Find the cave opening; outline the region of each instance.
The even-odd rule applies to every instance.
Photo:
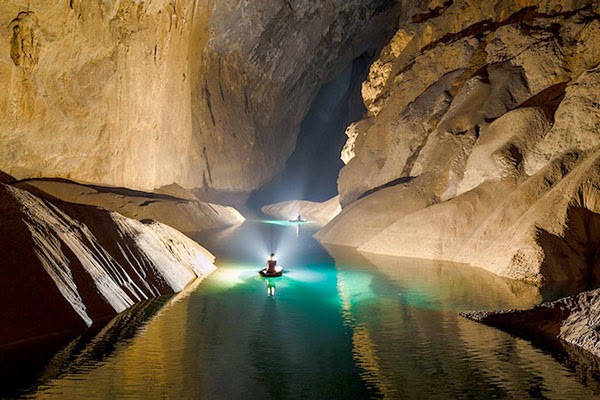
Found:
[[[264,205],[289,200],[325,201],[337,195],[337,180],[338,174],[343,165],[340,155],[347,138],[345,132],[347,126],[363,117],[366,111],[361,94],[361,88],[376,53],[374,50],[368,50],[352,61],[334,78],[321,86],[301,124],[294,151],[288,159],[283,170],[269,181],[250,195],[247,204],[251,209],[258,209]]]

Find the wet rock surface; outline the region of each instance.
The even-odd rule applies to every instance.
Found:
[[[531,309],[523,310],[481,311],[461,312],[462,316],[506,331],[513,334],[530,339],[541,340],[547,343],[564,342],[597,356],[600,357],[600,333],[598,329],[600,321],[600,290],[592,290],[551,302],[542,303]]]

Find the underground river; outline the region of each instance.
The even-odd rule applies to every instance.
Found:
[[[36,383],[11,394],[27,398],[118,399],[127,398],[211,399],[272,399],[454,398],[594,398],[597,387],[587,382],[584,376],[528,342],[457,316],[459,310],[528,307],[541,300],[537,288],[507,281],[477,269],[423,261],[380,258],[368,259],[348,250],[331,248],[327,251],[312,238],[314,227],[273,221],[249,221],[240,226],[198,235],[196,239],[216,255],[219,269],[206,280],[173,297],[150,302],[120,316],[97,333],[70,342],[37,373]],[[271,249],[275,250],[280,264],[287,268],[283,278],[263,279],[256,274]]]

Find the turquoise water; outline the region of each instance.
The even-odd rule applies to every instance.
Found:
[[[532,287],[510,282],[476,269],[432,262],[381,257],[369,259],[345,248],[322,248],[312,237],[312,226],[265,221],[245,223],[240,227],[198,235],[197,239],[218,256],[220,269],[203,282],[186,290],[142,317],[134,311],[106,327],[91,339],[75,341],[52,359],[35,385],[23,396],[34,398],[112,399],[117,398],[222,399],[352,399],[385,398],[445,399],[534,398],[585,399],[594,397],[596,388],[584,373],[559,363],[556,358],[525,341],[456,316],[458,311],[485,308],[528,307],[541,300],[538,290]],[[256,273],[272,249],[286,270],[283,278],[261,279]]]

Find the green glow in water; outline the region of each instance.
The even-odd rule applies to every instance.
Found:
[[[454,398],[530,398],[539,393],[539,398],[592,398],[593,394],[551,356],[512,336],[458,317],[456,310],[475,308],[494,308],[527,306],[536,298],[533,289],[507,282],[476,269],[450,268],[411,261],[383,261],[371,264],[364,259],[344,261],[345,251],[334,259],[312,239],[313,230],[297,230],[298,224],[282,221],[264,221],[260,225],[251,222],[225,234],[197,238],[217,256],[219,269],[182,300],[172,304],[129,341],[104,346],[116,350],[102,360],[92,359],[84,367],[60,376],[41,387],[34,397],[47,398],[168,398],[278,399]],[[265,244],[272,236],[280,251],[278,261],[286,269],[282,278],[262,278],[258,274],[266,258]]]
[[[313,223],[309,221],[297,222],[293,222],[281,220],[258,220],[260,221],[255,221],[264,224],[281,226],[288,227],[295,227],[299,225],[302,226],[309,226],[313,224]]]

